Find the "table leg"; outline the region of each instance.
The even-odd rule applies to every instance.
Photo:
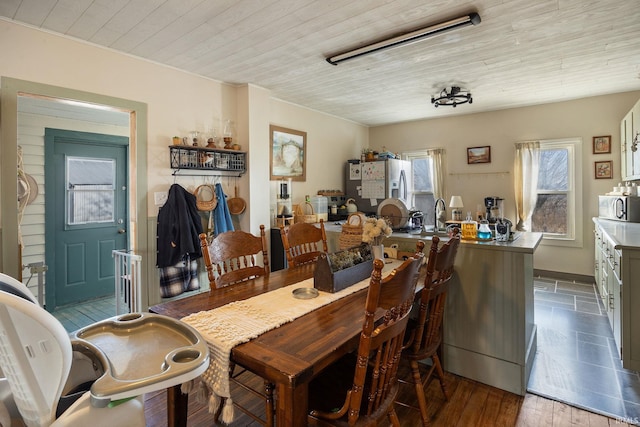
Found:
[[[187,427],[188,400],[188,394],[183,394],[181,391],[181,385],[177,385],[167,389],[167,407],[168,427]]]
[[[278,392],[276,402],[276,425],[279,427],[299,427],[307,425],[308,403],[308,383],[304,383],[293,388],[285,384],[276,384]]]

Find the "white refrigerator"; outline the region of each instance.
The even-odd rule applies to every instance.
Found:
[[[410,161],[397,159],[387,159],[370,162],[357,162],[353,161],[346,164],[345,179],[345,191],[347,198],[353,198],[359,211],[369,214],[376,214],[378,206],[382,201],[388,198],[394,198],[401,199],[408,208],[412,207],[412,174]]]

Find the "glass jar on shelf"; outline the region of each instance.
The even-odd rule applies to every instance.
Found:
[[[231,120],[227,119],[224,126],[223,133],[223,140],[225,144],[224,147],[226,149],[232,149],[233,137],[233,124]]]

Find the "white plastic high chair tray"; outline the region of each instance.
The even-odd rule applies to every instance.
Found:
[[[109,366],[105,368],[105,374],[91,386],[91,395],[98,399],[115,400],[169,387],[191,380],[201,374],[208,365],[208,347],[197,331],[187,324],[171,318],[151,313],[134,313],[115,317],[99,322],[77,331],[70,336],[73,340],[86,342],[97,348],[106,358]]]

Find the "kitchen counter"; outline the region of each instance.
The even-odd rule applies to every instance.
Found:
[[[610,220],[599,218],[593,218],[593,222],[600,227],[608,235],[615,245],[615,249],[640,249],[640,223],[633,223]]]
[[[470,245],[480,250],[502,251],[532,253],[537,249],[542,237],[541,233],[536,233],[514,232],[514,239],[508,242],[484,241],[460,240],[464,246]],[[393,232],[392,235],[384,240],[385,246],[395,243],[403,244],[401,250],[411,251],[415,249],[415,243],[422,239],[428,247],[429,246],[433,236],[421,234],[419,230],[407,232]],[[325,223],[325,230],[327,234],[328,243],[330,252],[337,250],[337,238],[341,230],[342,225],[337,223]],[[447,242],[450,238],[445,235],[438,235],[441,241]],[[638,234],[640,237],[640,224],[638,224]],[[332,246],[334,242],[336,246]]]
[[[519,233],[514,241],[507,242],[483,241],[462,241],[455,261],[455,271],[447,301],[445,316],[443,353],[445,370],[519,395],[526,395],[526,389],[537,347],[533,294],[533,255],[543,237],[541,233]],[[399,251],[413,252],[417,240],[424,240],[428,252],[432,237],[413,233],[395,232],[384,241],[385,246],[396,243]],[[341,226],[332,223],[325,225],[330,250],[337,248]],[[445,235],[441,240],[449,240]]]
[[[623,368],[632,370],[640,371],[640,312],[637,308],[640,304],[640,288],[637,284],[640,273],[640,223],[633,223],[597,218],[593,218],[595,226],[595,254],[594,275],[599,294],[602,299],[604,310],[608,318]]]

